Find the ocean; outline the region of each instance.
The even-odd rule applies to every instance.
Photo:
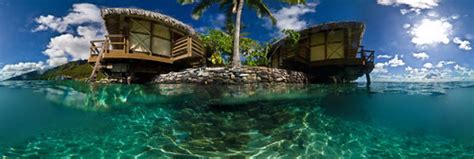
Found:
[[[336,85],[302,84],[208,85],[171,84],[147,85],[93,84],[71,81],[5,81],[0,83],[0,157],[74,157],[95,158],[99,157],[150,158],[202,158],[215,157],[238,158],[397,158],[474,158],[474,82],[430,83],[373,83],[369,88],[363,83]]]

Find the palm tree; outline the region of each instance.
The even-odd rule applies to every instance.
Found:
[[[241,22],[241,18],[244,5],[245,3],[249,7],[257,12],[258,17],[269,17],[274,25],[276,24],[276,20],[269,8],[263,0],[176,0],[181,4],[186,5],[184,4],[189,4],[197,2],[197,4],[193,10],[192,13],[193,18],[198,19],[206,9],[210,7],[215,4],[219,5],[221,9],[226,10],[227,20],[228,23],[235,19],[235,27],[233,28],[234,34],[233,44],[233,48],[232,67],[241,67],[240,56],[240,49],[239,49]],[[280,0],[280,2],[291,4],[304,4],[306,0]]]

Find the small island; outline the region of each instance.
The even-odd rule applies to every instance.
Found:
[[[89,80],[94,82],[98,72],[103,72],[107,77],[98,82],[146,83],[194,83],[209,84],[213,83],[226,84],[255,83],[344,83],[352,81],[365,74],[370,84],[370,73],[374,67],[374,51],[366,50],[360,45],[365,27],[363,23],[355,22],[344,22],[321,24],[302,31],[285,31],[286,36],[273,43],[262,46],[251,39],[245,38],[240,39],[243,45],[250,46],[247,50],[242,50],[245,54],[245,66],[235,65],[229,66],[223,61],[231,59],[226,54],[230,54],[228,47],[218,45],[232,45],[231,36],[221,31],[215,31],[205,35],[198,35],[192,27],[172,17],[155,12],[140,9],[122,8],[108,8],[100,10],[108,33],[103,40],[91,41],[91,53],[88,62],[94,67]]]
[[[5,25],[0,25],[0,40],[2,47],[0,70],[0,159],[19,158],[177,158],[181,159],[208,158],[242,159],[279,158],[289,159],[350,158],[474,158],[474,58],[472,24],[472,1],[412,0],[343,1],[325,0],[312,1],[298,0],[203,0],[147,1],[124,0],[118,1],[91,0],[81,1],[53,1],[48,0],[0,1],[0,17],[4,17]]]

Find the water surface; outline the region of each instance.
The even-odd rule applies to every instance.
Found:
[[[216,86],[181,85],[98,85],[69,81],[58,82],[44,81],[9,81],[0,83],[0,156],[21,157],[63,157],[72,156],[95,157],[139,157],[143,158],[170,157],[231,157],[330,158],[339,157],[350,158],[373,157],[393,158],[408,157],[414,158],[423,157],[447,158],[451,157],[474,158],[474,83],[374,83],[369,89],[363,84],[331,85],[302,85],[296,84],[268,85]]]

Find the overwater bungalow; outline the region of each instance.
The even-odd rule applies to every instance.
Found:
[[[283,39],[275,43],[269,56],[270,62],[270,66],[276,68],[282,68],[305,72],[308,76],[310,82],[325,82],[342,83],[355,80],[365,74],[370,84],[370,73],[374,67],[374,51],[365,49],[361,44],[365,29],[364,23],[356,22],[338,22],[336,23],[328,23],[319,25],[300,31],[300,39],[296,45],[290,45]]]
[[[164,15],[159,13],[140,9],[124,8],[108,8],[101,10],[101,14],[104,20],[106,29],[108,34],[101,40],[91,41],[91,52],[88,62],[95,67],[90,79],[95,80],[96,73],[100,70],[110,78],[123,79],[148,80],[157,74],[164,73],[190,67],[194,67],[202,65],[205,61],[205,52],[200,41],[197,36],[195,30],[190,26],[169,16]]]

